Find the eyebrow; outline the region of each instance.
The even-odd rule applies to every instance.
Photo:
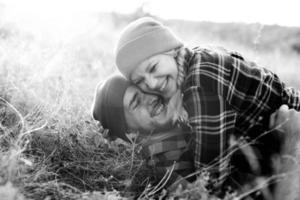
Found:
[[[132,105],[136,100],[138,94],[136,91],[133,97],[134,98],[131,98],[129,105],[130,108]]]

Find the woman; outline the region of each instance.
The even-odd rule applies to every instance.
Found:
[[[185,177],[190,174],[194,173],[192,152],[190,152],[190,138],[189,127],[185,127],[178,114],[182,112],[181,107],[181,99],[170,99],[169,104],[164,104],[162,100],[156,95],[145,94],[141,90],[119,75],[113,75],[104,82],[97,86],[96,92],[92,108],[93,117],[102,124],[103,127],[109,131],[104,131],[105,137],[111,140],[118,138],[131,142],[126,133],[139,131],[143,146],[142,152],[147,164],[155,168],[159,176],[163,177],[168,170],[173,169],[173,173],[168,181],[166,186],[171,186],[168,188],[175,188],[179,184],[188,185],[188,181],[192,181],[195,177],[186,180]],[[252,158],[248,158],[243,154],[243,150],[238,150],[233,154],[231,163],[235,165],[235,170],[231,169],[231,174],[227,177],[226,186],[230,185],[239,191],[244,184],[262,174],[256,172],[257,169],[252,169],[249,163],[260,162]],[[286,115],[282,115],[282,108],[278,114],[272,114],[270,127],[275,128],[280,128],[283,120],[287,118]],[[291,132],[291,126],[283,126],[283,132]],[[262,152],[254,152],[258,155]],[[270,166],[271,162],[266,164]],[[262,165],[258,167],[267,167]],[[255,146],[250,149],[257,148]]]
[[[298,91],[286,87],[276,74],[246,59],[236,52],[232,52],[222,48],[203,48],[199,47],[192,49],[187,48],[170,29],[154,19],[146,17],[136,20],[125,27],[117,44],[115,60],[118,68],[126,78],[146,92],[161,95],[167,101],[180,91],[183,96],[183,105],[188,114],[188,124],[192,129],[195,143],[194,154],[194,163],[196,168],[200,169],[204,166],[214,165],[211,171],[217,177],[223,177],[228,170],[224,163],[218,162],[221,158],[226,157],[231,135],[254,138],[258,137],[268,129],[269,119],[271,113],[276,111],[282,104],[287,104],[289,108],[300,109],[300,96]],[[272,152],[273,148],[266,138],[267,145],[264,146]]]

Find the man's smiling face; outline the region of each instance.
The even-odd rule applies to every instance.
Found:
[[[172,128],[172,119],[174,115],[174,109],[172,109],[165,104],[164,103],[162,98],[156,95],[144,93],[137,87],[132,85],[127,88],[123,99],[124,111],[125,116],[128,126],[132,130],[139,130],[145,132],[150,132],[156,130],[166,130]]]

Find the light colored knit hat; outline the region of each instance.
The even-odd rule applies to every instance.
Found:
[[[94,119],[100,122],[103,127],[104,128],[109,130],[107,137],[112,140],[115,140],[116,138],[120,138],[128,142],[130,142],[126,135],[128,128],[125,117],[124,111],[123,100],[126,90],[130,86],[130,82],[122,76],[118,74],[114,74],[108,78],[105,82],[99,83],[96,89],[94,100],[92,107],[92,114]]]
[[[146,59],[154,55],[168,51],[178,47],[182,46],[183,44],[168,27],[165,26],[161,23],[149,17],[144,17],[132,22],[124,29],[116,46],[115,53],[115,61],[118,68],[125,77],[129,78],[132,72],[136,66]]]

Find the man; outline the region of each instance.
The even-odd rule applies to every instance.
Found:
[[[192,153],[189,152],[189,134],[182,128],[177,125],[187,117],[182,105],[180,96],[175,97],[166,105],[159,96],[147,94],[143,92],[120,75],[113,75],[104,82],[99,84],[97,87],[94,100],[92,107],[92,114],[95,120],[99,121],[104,129],[109,129],[105,131],[107,139],[112,140],[120,138],[127,142],[132,142],[126,133],[138,132],[143,141],[143,154],[149,165],[155,166],[158,172],[163,176],[168,170],[173,169],[172,177],[170,179],[169,184],[177,180],[181,179],[178,183],[187,183],[181,178],[193,172]]]
[[[175,178],[171,179],[174,181],[194,171],[192,164],[192,153],[187,151],[189,134],[187,134],[188,130],[184,128],[173,128],[185,123],[180,123],[187,118],[186,113],[181,104],[182,102],[180,95],[170,100],[166,105],[159,96],[144,93],[120,75],[113,75],[103,83],[98,85],[96,92],[92,109],[93,117],[100,122],[103,127],[109,130],[107,136],[111,140],[120,138],[128,142],[131,142],[126,133],[135,132],[139,132],[146,141],[144,147],[144,152],[149,153],[144,156],[148,160],[148,164],[153,165],[158,168],[161,172],[165,172],[172,167],[174,162],[176,162],[174,166]],[[246,178],[244,166],[251,168],[251,163],[261,161],[249,160],[250,158],[236,154],[233,159],[242,171],[242,179]],[[282,115],[282,108],[271,116],[270,125],[271,128],[279,128],[283,119],[287,118],[287,114]],[[294,132],[291,125],[282,126],[284,132]],[[247,170],[255,176],[261,176],[257,170],[253,174],[252,169]],[[263,148],[258,150],[264,150],[264,146],[257,143]],[[270,166],[271,162],[265,163]],[[261,156],[260,160],[265,161]],[[235,176],[232,172],[231,176]],[[258,152],[264,154],[265,152]],[[262,167],[266,168],[260,163]]]

